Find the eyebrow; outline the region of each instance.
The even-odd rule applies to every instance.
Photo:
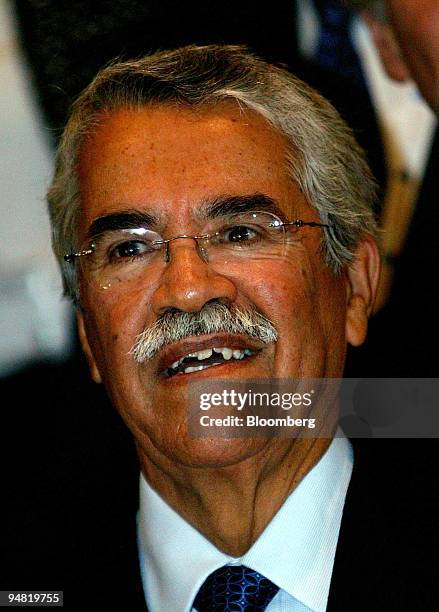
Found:
[[[265,194],[258,193],[248,195],[222,196],[203,202],[196,213],[196,218],[203,221],[229,215],[255,211],[270,212],[280,217],[282,221],[287,221],[286,215],[276,200]],[[112,213],[96,218],[91,224],[87,233],[88,239],[92,240],[105,232],[142,227],[152,228],[159,226],[159,217],[153,214],[138,210],[129,210],[121,212]]]
[[[196,216],[203,220],[210,219],[233,214],[256,211],[261,211],[273,213],[285,221],[287,220],[284,212],[277,201],[266,194],[260,193],[255,193],[249,195],[227,196],[222,196],[206,202],[201,205],[199,213]]]
[[[158,225],[158,218],[152,214],[136,210],[115,213],[111,213],[97,218],[91,223],[87,233],[90,240],[107,231],[114,231],[124,229],[133,229],[139,227],[152,227]]]

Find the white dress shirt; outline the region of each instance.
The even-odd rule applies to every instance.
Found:
[[[192,604],[202,584],[213,571],[227,564],[245,565],[265,576],[278,586],[280,590],[267,607],[266,612],[324,612],[326,608],[336,548],[345,498],[352,471],[353,458],[351,445],[346,438],[335,438],[322,458],[290,495],[258,539],[242,557],[234,558],[222,552],[171,508],[149,485],[141,474],[140,481],[140,507],[138,517],[138,542],[143,585],[149,612],[193,612]]]

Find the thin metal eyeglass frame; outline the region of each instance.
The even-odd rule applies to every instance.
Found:
[[[214,234],[194,235],[178,235],[165,240],[155,241],[151,244],[159,246],[166,245],[165,256],[165,262],[169,263],[170,259],[169,244],[173,241],[179,239],[195,239],[197,246],[197,250],[199,254],[204,261],[207,261],[207,253],[199,244],[198,240],[207,240],[219,234],[221,232],[215,232]],[[289,222],[281,222],[280,220],[270,223],[269,226],[279,228],[281,227],[292,226],[299,228],[306,226],[315,227],[329,228],[329,225],[316,222],[306,222],[297,218],[296,220]],[[74,263],[75,259],[93,254],[95,250],[93,242],[91,242],[90,248],[78,252],[64,255],[64,260],[69,263]]]

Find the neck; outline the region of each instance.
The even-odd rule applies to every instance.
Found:
[[[243,555],[257,539],[290,494],[318,461],[329,446],[331,439],[272,439],[269,444],[253,455],[232,465],[205,468],[184,466],[164,461],[151,460],[149,453],[138,447],[142,471],[150,484],[171,507],[222,551],[231,556],[238,557]]]

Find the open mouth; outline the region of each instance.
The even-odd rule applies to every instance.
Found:
[[[173,376],[195,372],[203,370],[235,360],[241,361],[248,359],[258,351],[247,348],[243,349],[239,349],[227,347],[213,347],[197,351],[192,352],[185,355],[173,363],[163,371],[163,375],[168,378]]]

